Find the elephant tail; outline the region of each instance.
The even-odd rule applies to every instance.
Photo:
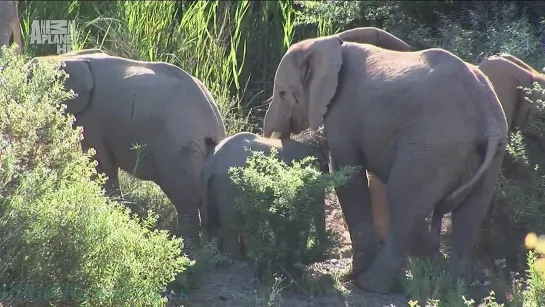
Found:
[[[491,164],[495,157],[503,148],[507,141],[505,137],[498,135],[488,137],[485,157],[483,162],[471,180],[463,185],[446,197],[444,199],[441,209],[437,208],[435,214],[445,214],[454,210],[470,192],[472,187],[478,182]]]

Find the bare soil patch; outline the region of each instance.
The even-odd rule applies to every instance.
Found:
[[[268,306],[302,307],[307,306],[354,306],[377,307],[393,307],[408,306],[406,297],[396,294],[386,295],[364,292],[350,283],[338,283],[336,287],[331,286],[317,294],[313,293],[297,293],[291,290],[282,291],[276,287],[259,283],[254,276],[252,268],[243,263],[237,263],[226,267],[216,268],[204,274],[200,287],[184,296],[181,300],[173,300],[169,302],[169,306],[219,306],[225,307]],[[338,275],[349,267],[351,262],[351,240],[336,196],[333,192],[326,200],[326,218],[327,228],[334,231],[340,235],[341,244],[339,255],[325,261],[312,264],[312,270],[322,274]]]

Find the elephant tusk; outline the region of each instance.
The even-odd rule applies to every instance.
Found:
[[[276,131],[273,131],[271,135],[271,139],[280,139],[281,135],[282,134]]]

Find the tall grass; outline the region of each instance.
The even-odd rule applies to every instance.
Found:
[[[295,15],[291,1],[266,1],[262,2],[242,1],[196,1],[189,5],[174,1],[99,1],[95,2],[79,1],[35,1],[23,3],[21,16],[23,41],[29,42],[32,20],[39,19],[63,19],[74,20],[75,26],[72,38],[72,49],[101,48],[109,54],[147,61],[162,61],[177,65],[201,80],[211,91],[226,122],[227,133],[231,134],[244,130],[254,129],[257,123],[254,119],[264,113],[263,103],[269,95],[276,67],[287,48],[291,45],[295,29]],[[52,54],[56,52],[54,45],[26,45],[25,50],[32,55]]]

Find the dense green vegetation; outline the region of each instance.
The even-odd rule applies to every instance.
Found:
[[[211,91],[223,117],[229,134],[241,131],[259,131],[277,65],[290,44],[306,38],[329,34],[360,26],[375,26],[386,30],[418,48],[443,47],[475,65],[484,56],[497,52],[510,52],[538,70],[545,66],[543,39],[545,5],[536,1],[457,2],[453,1],[283,1],[24,1],[20,5],[25,57],[57,53],[55,45],[29,45],[32,20],[73,19],[72,49],[101,48],[110,54],[148,61],[163,61],[175,64],[201,80]],[[174,230],[176,226],[173,207],[155,184],[137,180],[126,174],[120,178],[128,206],[137,214],[133,217],[119,204],[105,198],[96,183],[88,181],[92,166],[79,151],[77,130],[71,130],[71,118],[62,116],[54,107],[65,95],[57,83],[49,84],[54,72],[44,70],[42,78],[30,86],[23,86],[26,76],[21,68],[24,59],[3,53],[0,66],[7,65],[1,76],[4,87],[0,88],[0,234],[0,283],[77,285],[86,293],[102,293],[102,299],[92,295],[77,302],[90,306],[149,305],[160,304],[159,292],[177,273],[200,272],[222,260],[215,256],[193,266],[180,252],[180,241],[157,229]],[[527,232],[545,234],[545,206],[542,199],[545,188],[544,155],[541,143],[545,136],[544,115],[536,114],[529,126],[513,134],[490,219],[483,228],[483,239],[479,249],[479,257],[490,262],[506,258],[507,268],[498,267],[493,276],[509,283],[509,271],[523,272],[529,268],[530,286],[516,284],[512,306],[540,306],[545,293],[545,281],[533,265],[536,259],[528,256],[523,244]],[[463,288],[449,294],[424,282],[435,271],[440,275],[441,268],[431,270],[427,264],[414,261],[407,291],[409,298],[418,299],[422,306],[427,299],[442,299],[442,306],[459,306]],[[116,291],[130,293],[132,301],[114,301]],[[184,287],[188,287],[187,278],[181,278]]]

